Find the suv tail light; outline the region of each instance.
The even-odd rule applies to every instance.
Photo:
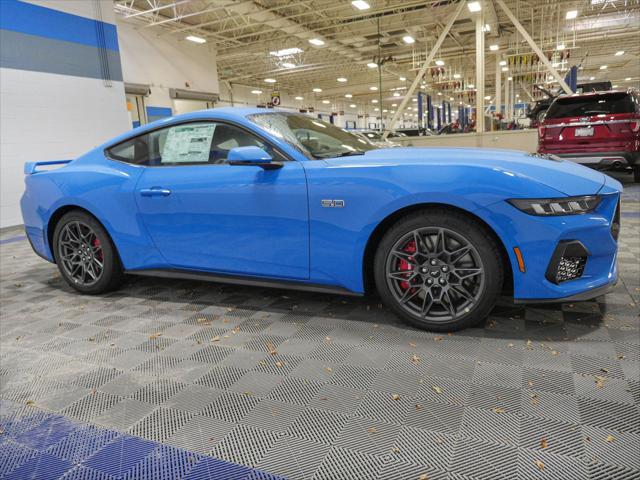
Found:
[[[640,131],[640,119],[638,120],[631,121],[631,130],[636,133]]]

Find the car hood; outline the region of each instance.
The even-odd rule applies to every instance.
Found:
[[[405,147],[371,150],[360,156],[353,156],[340,159],[341,163],[357,166],[372,165],[451,165],[476,167],[481,166],[503,172],[508,175],[524,178],[543,184],[569,196],[591,194],[597,193],[605,183],[605,175],[599,172],[570,161],[514,150],[461,148],[440,148]]]

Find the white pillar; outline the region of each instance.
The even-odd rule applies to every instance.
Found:
[[[504,118],[505,122],[509,122],[509,95],[510,91],[509,88],[508,73],[505,76],[504,92],[505,96],[504,103],[505,103],[504,114]]]
[[[484,92],[485,70],[484,38],[483,25],[484,27],[483,16],[484,8],[476,14],[476,20],[475,24],[476,32],[476,113],[476,132],[481,133],[485,131],[484,124]]]
[[[500,55],[496,55],[495,62],[496,60],[495,74],[496,88],[496,92],[494,101],[496,106],[496,114],[501,113],[502,95],[502,87],[501,83],[502,75],[500,63]]]

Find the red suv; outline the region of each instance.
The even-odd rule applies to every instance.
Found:
[[[539,139],[538,152],[553,154],[594,168],[603,169],[622,167],[632,167],[635,182],[640,182],[640,96],[635,90],[611,91],[557,97],[547,111],[542,123],[538,128]]]

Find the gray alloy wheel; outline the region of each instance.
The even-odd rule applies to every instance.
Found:
[[[62,267],[75,284],[88,287],[96,284],[100,279],[104,270],[104,255],[101,243],[96,234],[90,226],[80,221],[66,223],[60,232],[58,242],[58,257]]]
[[[453,322],[461,316],[469,312],[478,301],[484,291],[485,271],[479,253],[469,240],[460,234],[448,229],[439,227],[428,227],[411,231],[399,239],[388,254],[386,265],[386,274],[388,287],[398,304],[409,313],[420,317],[429,322]]]

